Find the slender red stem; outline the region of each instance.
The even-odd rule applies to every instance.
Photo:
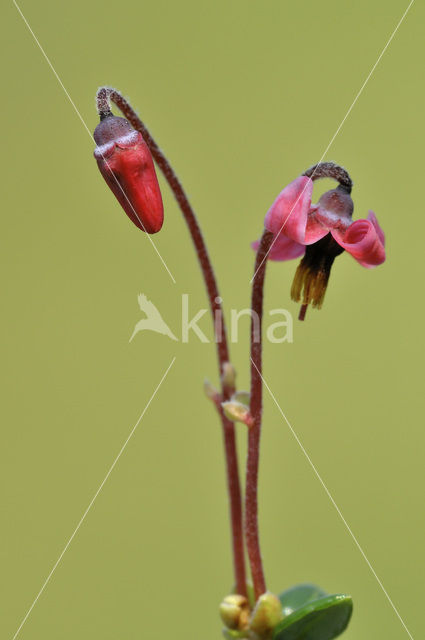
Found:
[[[308,307],[308,305],[306,304],[302,304],[300,310],[298,318],[300,321],[304,321]]]
[[[263,297],[265,273],[267,261],[266,257],[273,240],[273,234],[264,229],[256,257],[252,293],[251,342],[251,380],[250,413],[253,420],[253,424],[248,433],[248,451],[246,473],[245,515],[245,534],[248,554],[256,599],[266,591],[266,586],[260,549],[258,519],[258,476],[262,410],[262,341],[261,330],[263,311]]]
[[[179,205],[189,230],[198,258],[204,278],[209,300],[216,338],[217,352],[220,374],[222,376],[224,364],[229,362],[229,354],[224,317],[222,311],[221,300],[213,269],[203,237],[193,209],[178,178],[167,159],[144,124],[130,105],[117,90],[103,87],[97,92],[97,104],[100,117],[103,118],[110,114],[110,101],[114,102],[133,127],[141,133],[150,150],[153,157],[168,183]],[[219,412],[222,424],[226,464],[227,485],[229,494],[232,536],[235,583],[237,593],[247,596],[243,533],[242,501],[238,465],[234,424],[225,417],[220,407]],[[229,399],[234,389],[222,383],[222,395],[223,401]]]

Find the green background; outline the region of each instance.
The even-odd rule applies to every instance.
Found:
[[[166,215],[164,229],[153,240],[177,281],[173,284],[146,236],[131,225],[103,181],[92,157],[93,143],[13,4],[7,3],[2,24],[3,95],[2,144],[2,377],[0,478],[2,514],[0,636],[11,639],[174,355],[177,360],[22,630],[21,639],[218,639],[221,632],[216,607],[230,589],[232,578],[220,427],[202,391],[203,376],[217,380],[214,347],[192,338],[188,345],[159,335],[140,333],[130,345],[128,339],[141,314],[136,301],[140,291],[152,299],[174,331],[179,333],[181,293],[189,293],[191,310],[207,307],[203,284],[181,215],[161,177]],[[260,234],[264,213],[284,185],[319,160],[408,4],[404,1],[375,2],[195,1],[63,2],[22,0],[21,8],[90,130],[97,124],[93,95],[101,83],[111,84],[129,96],[180,174],[205,232],[227,310],[247,308],[254,256],[248,244]],[[423,311],[423,238],[425,227],[422,200],[424,87],[422,74],[424,6],[416,1],[325,157],[347,166],[354,180],[355,217],[364,217],[372,207],[387,234],[388,260],[384,266],[368,272],[346,254],[336,260],[323,310],[309,312],[304,325],[295,320],[298,308],[288,297],[296,263],[269,264],[265,310],[286,307],[294,316],[294,344],[266,344],[264,376],[413,636],[419,638],[423,624]],[[408,636],[270,397],[266,392],[260,482],[261,539],[268,587],[274,592],[305,580],[317,582],[329,591],[351,593],[356,606],[346,640],[381,638],[397,640]],[[232,351],[241,389],[248,386],[248,318]],[[246,433],[239,424],[238,434],[243,462]],[[199,324],[211,336],[209,317]]]

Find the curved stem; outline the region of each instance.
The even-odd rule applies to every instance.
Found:
[[[182,212],[190,233],[198,258],[207,290],[214,326],[220,375],[222,377],[224,365],[229,361],[229,353],[225,325],[219,293],[214,273],[205,242],[194,212],[179,180],[167,159],[146,127],[131,106],[117,90],[111,88],[103,87],[98,90],[97,97],[97,105],[100,119],[107,117],[110,113],[110,101],[114,102],[131,125],[141,133],[150,150],[153,157],[168,183],[175,197]],[[219,412],[222,424],[226,463],[227,485],[229,494],[234,568],[236,591],[242,595],[247,595],[243,535],[242,502],[238,466],[234,423],[226,418],[220,408]],[[223,401],[229,399],[234,390],[222,381],[222,395]]]
[[[253,424],[248,433],[248,450],[246,474],[245,513],[245,531],[246,541],[256,599],[267,590],[263,570],[259,539],[257,494],[258,490],[258,475],[262,410],[262,338],[261,331],[263,311],[263,301],[264,283],[267,260],[267,256],[274,237],[271,232],[264,230],[256,256],[252,293],[251,340],[251,380],[250,413],[253,420]]]
[[[302,175],[310,177],[313,181],[322,178],[330,178],[336,180],[345,191],[350,194],[352,190],[353,183],[347,171],[342,167],[333,162],[321,162],[307,169]]]

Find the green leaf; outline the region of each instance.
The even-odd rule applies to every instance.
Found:
[[[297,609],[312,601],[325,596],[329,594],[322,589],[314,584],[305,583],[307,584],[300,584],[292,587],[282,592],[279,596],[283,609],[284,616],[287,616]]]
[[[275,627],[273,634],[273,640],[331,640],[341,634],[347,626],[351,616],[353,606],[351,597],[346,595],[339,594],[323,597],[306,604],[289,615]]]

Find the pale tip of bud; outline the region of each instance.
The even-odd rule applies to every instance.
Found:
[[[236,594],[232,594],[224,598],[219,608],[221,619],[228,629],[237,630],[243,630],[248,628],[249,616],[250,611],[249,608],[249,604],[247,598],[241,595]]]
[[[247,406],[249,406],[250,402],[250,393],[247,391],[240,390],[242,391],[236,391],[233,395],[231,399],[243,404]]]
[[[229,400],[231,401],[222,402],[221,405],[223,409],[224,413],[229,420],[234,421],[241,422],[245,424],[249,427],[251,427],[253,423],[252,418],[250,414],[248,406],[240,402],[233,400]]]
[[[203,385],[204,392],[207,398],[208,398],[213,401],[217,401],[219,397],[219,393],[218,391],[212,384],[208,379],[205,379]]]
[[[223,365],[221,380],[224,387],[234,388],[236,383],[236,370],[230,362],[225,362]]]
[[[249,627],[253,631],[261,636],[265,635],[273,629],[283,618],[282,605],[278,597],[268,591],[260,596],[252,614]]]

